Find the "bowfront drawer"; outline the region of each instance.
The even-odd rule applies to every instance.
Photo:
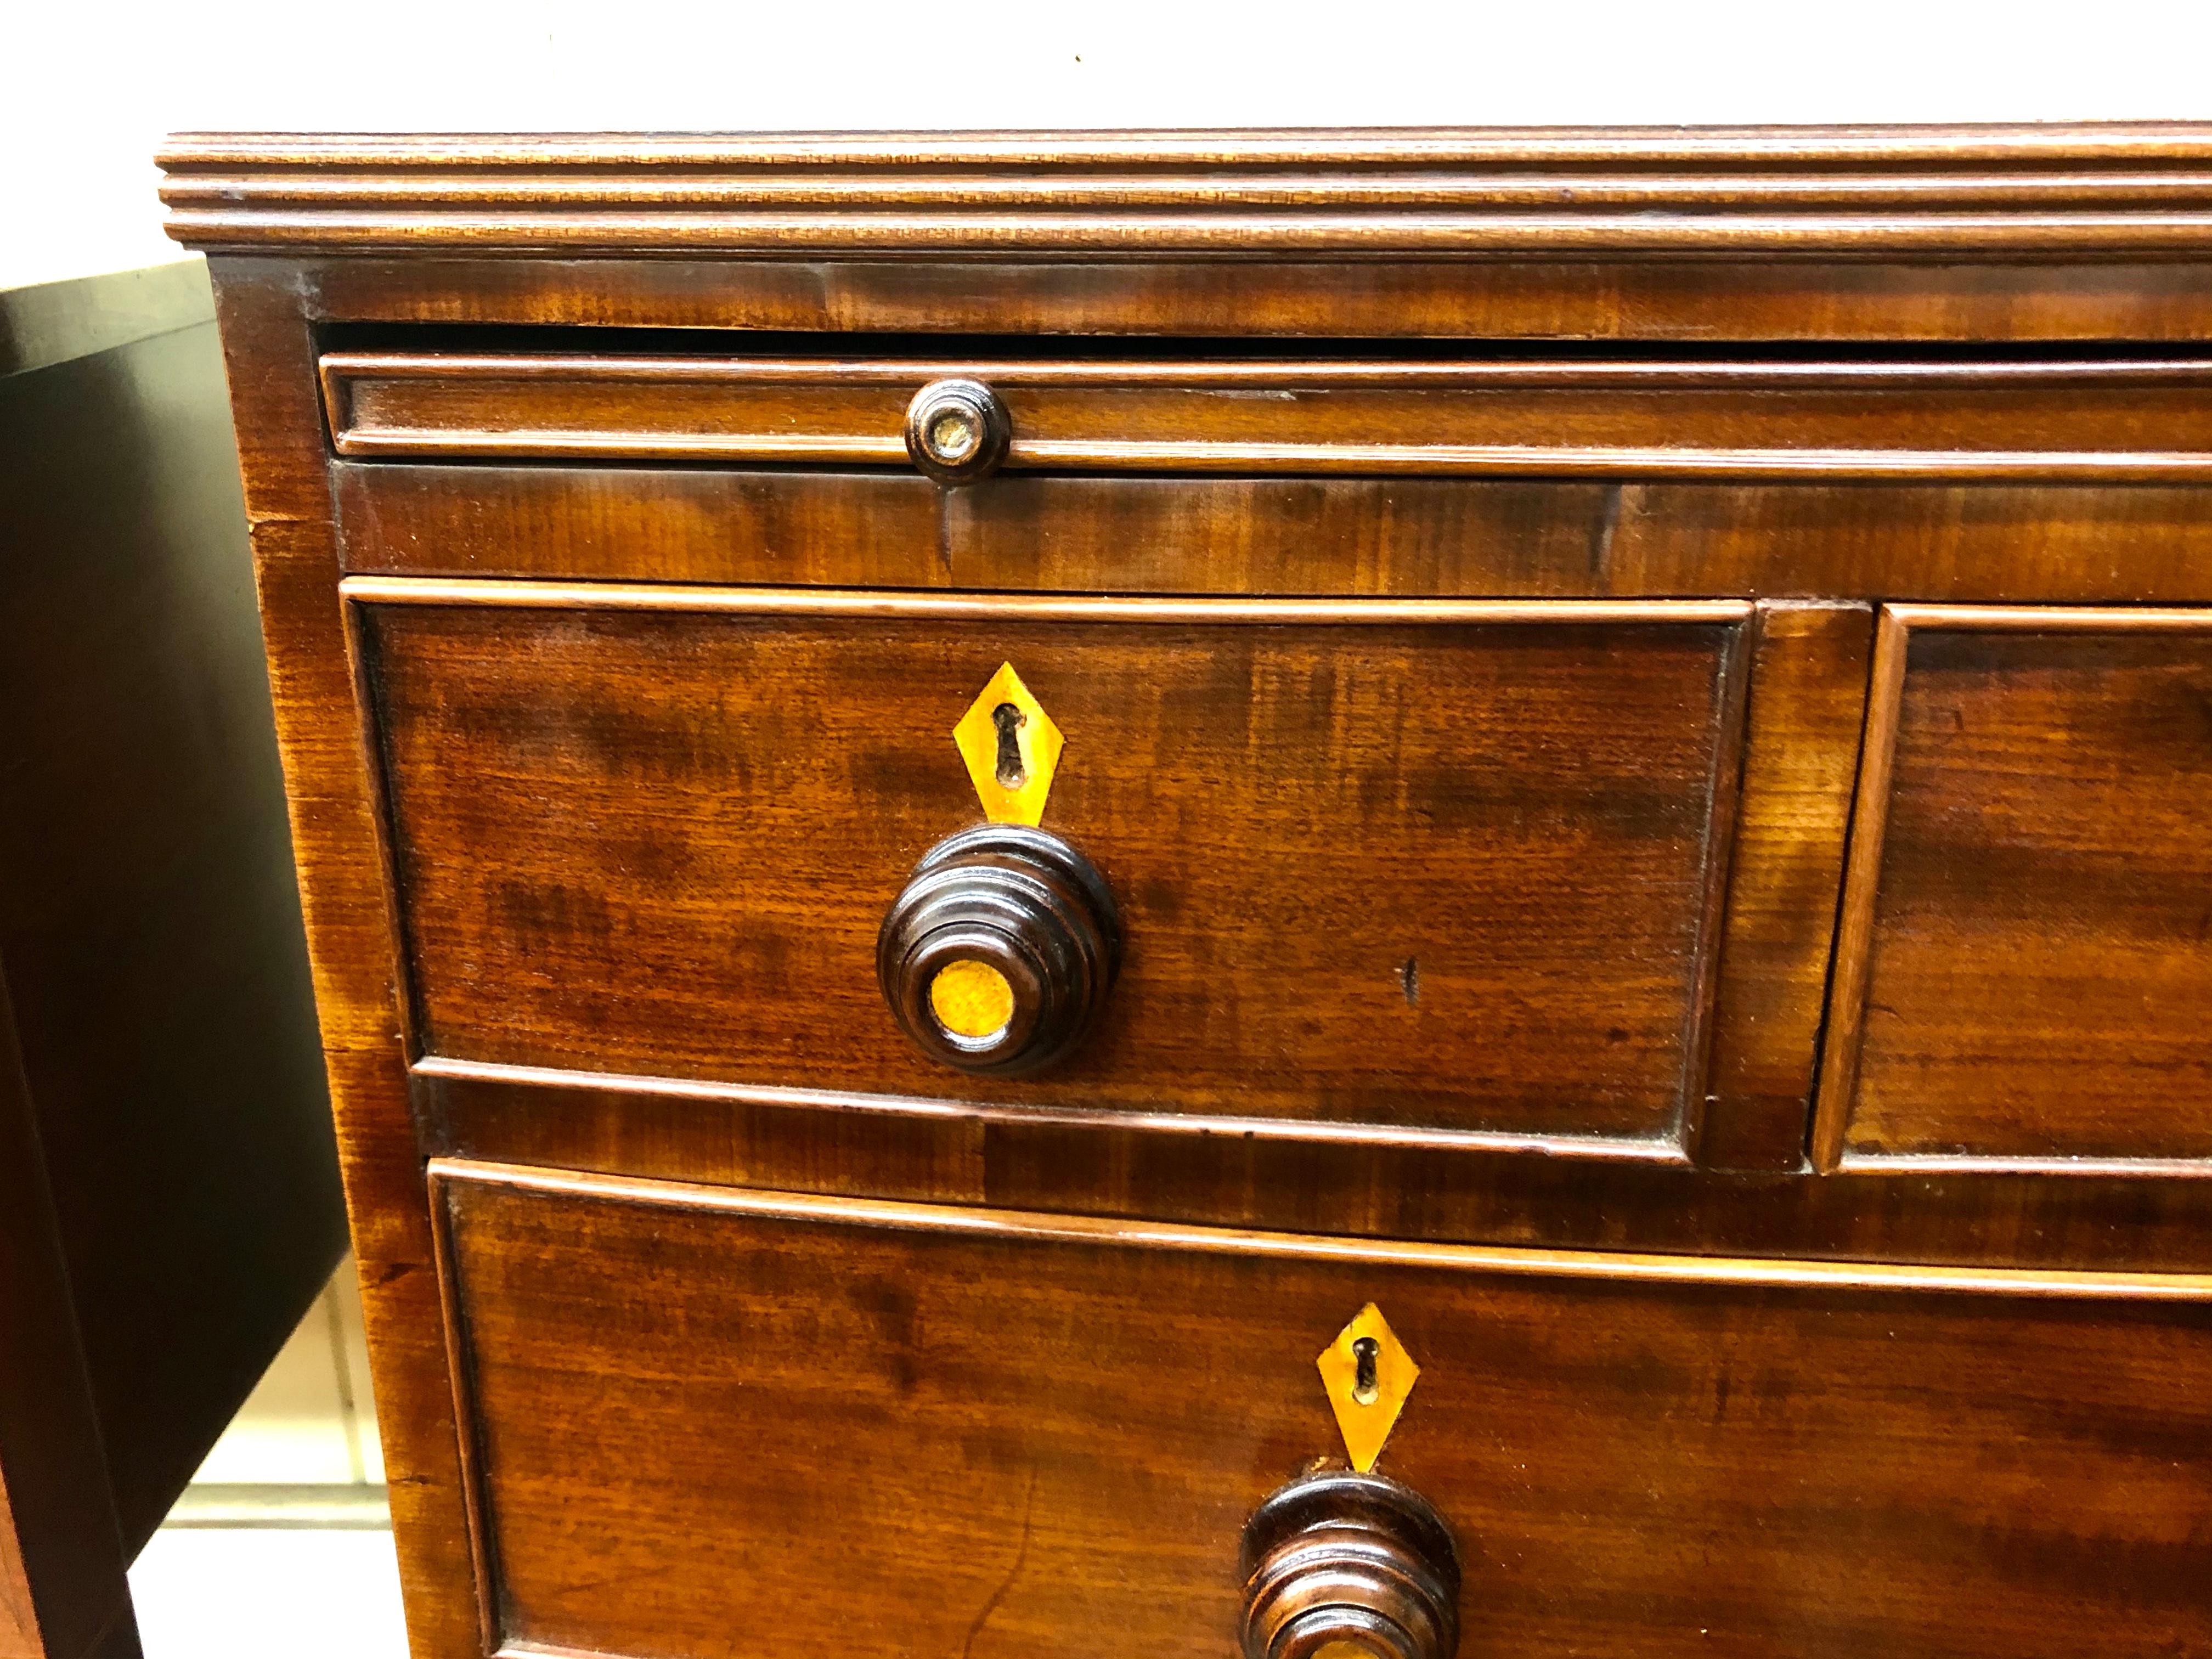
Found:
[[[733,1651],[856,1659],[934,1654],[1226,1656],[1356,1659],[1441,1659],[1456,1623],[1459,1654],[1815,1655],[2193,1654],[2212,1644],[2212,1589],[2197,1560],[2212,1522],[2207,1280],[1881,1269],[1395,1245],[780,1195],[447,1164],[432,1173],[490,1650],[704,1659]],[[1334,1474],[1267,1506],[1270,1493],[1317,1472]]]
[[[1741,604],[1492,605],[1040,601],[356,580],[351,585],[365,696],[380,754],[418,1048],[432,1060],[903,1097],[931,1096],[1169,1115],[1390,1125],[1409,1132],[1596,1137],[1670,1146],[1698,1091],[1741,753],[1751,607]],[[929,877],[915,874],[925,854],[991,817],[994,831]]]
[[[1882,619],[1815,1147],[1826,1164],[1927,1158],[2025,1165],[2212,1166],[2212,611],[1895,606]]]

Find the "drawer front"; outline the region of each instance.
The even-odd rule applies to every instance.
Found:
[[[914,471],[372,460],[332,462],[330,476],[346,569],[362,574],[1094,592],[1571,599],[1715,598],[1966,600],[2032,604],[2202,604],[2212,599],[2212,499],[2198,486],[2106,488],[2032,483],[1649,482],[1626,484],[1577,477],[1209,477],[1011,472],[950,491]]]
[[[428,352],[327,353],[319,362],[332,444],[345,457],[657,459],[905,467],[908,402],[933,381],[981,381],[1006,414],[1009,468],[1079,471],[1931,478],[2203,479],[2212,469],[2211,366],[2184,357],[2127,361],[1392,360],[845,359],[630,354],[467,355]]]
[[[1742,716],[1746,606],[1054,603],[355,582],[364,686],[380,750],[419,1048],[445,1060],[822,1090],[1398,1126],[1435,1132],[1606,1136],[1656,1144],[1675,1133],[1698,1070]],[[1018,1080],[968,1077],[927,1060],[902,1038],[877,986],[878,928],[921,854],[983,813],[952,732],[1003,664],[1011,664],[1066,739],[1042,819],[1097,862],[1119,901],[1121,969],[1085,1044],[1053,1072]]]
[[[2013,1163],[2212,1160],[2212,611],[2087,611],[1893,606],[1882,620],[1816,1139],[1824,1161],[1924,1157]]]
[[[2209,1281],[1957,1274],[1377,1245],[665,1186],[453,1164],[433,1168],[490,1646],[686,1659],[754,1650],[849,1659],[921,1654],[1213,1656],[1234,1650],[1239,1529],[1271,1489],[1346,1452],[1316,1358],[1370,1302],[1419,1369],[1376,1466],[1431,1501],[1458,1539],[1462,1654],[1807,1655],[2191,1654],[2212,1649],[2212,1587],[2200,1566],[2212,1522]]]

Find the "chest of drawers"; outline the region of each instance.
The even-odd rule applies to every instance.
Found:
[[[1448,1654],[2212,1653],[2212,131],[2155,127],[1897,131],[177,140],[165,158],[173,234],[213,257],[415,1646],[424,1659],[495,1653],[1446,1659]]]

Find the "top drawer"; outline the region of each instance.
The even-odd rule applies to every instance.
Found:
[[[1882,614],[1814,1151],[1823,1165],[2022,1166],[2079,1173],[2087,1164],[2197,1176],[2212,1167],[2212,611],[1892,606]]]
[[[1589,474],[1622,476],[2148,479],[2201,478],[2212,471],[2212,365],[2185,359],[2101,362],[1473,361],[1133,361],[395,353],[325,354],[320,367],[334,445],[345,458],[579,458],[903,467],[908,403],[933,380],[980,380],[1000,400],[1012,431],[1004,464],[1012,469],[1293,473]]]
[[[919,1099],[1178,1117],[1387,1126],[1402,1138],[1589,1137],[1670,1158],[1697,1102],[1743,739],[1752,607],[1737,603],[1589,605],[1052,601],[357,579],[349,584],[368,714],[377,739],[418,1048],[441,1062]],[[921,1056],[901,1035],[879,988],[881,930],[921,854],[1000,805],[988,768],[955,733],[1005,708],[1021,775],[1036,780],[1024,822],[1065,836],[1096,864],[1119,904],[1120,972],[1087,1042],[1042,1076],[967,1077]],[[1002,913],[993,927],[1027,939],[1036,923]]]

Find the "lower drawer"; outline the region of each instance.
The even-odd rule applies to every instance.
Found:
[[[1272,1489],[1346,1451],[1316,1359],[1371,1302],[1420,1369],[1376,1467],[1431,1499],[1458,1540],[1462,1654],[2014,1655],[2212,1653],[2211,1280],[1863,1268],[1369,1243],[602,1180],[449,1161],[432,1166],[492,1646],[629,1656],[1227,1656],[1237,1642],[1240,1530]]]

